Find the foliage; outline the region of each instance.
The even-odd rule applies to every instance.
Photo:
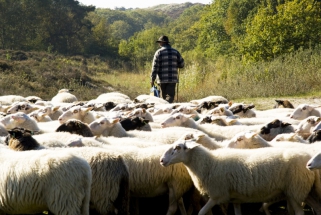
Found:
[[[288,1],[276,7],[276,13],[271,7],[264,8],[260,8],[258,12],[251,23],[250,21],[247,26],[247,35],[242,46],[242,51],[243,55],[251,60],[268,60],[285,53],[290,53],[301,48],[305,49],[316,46],[320,43],[321,34],[320,30],[321,30],[320,2],[316,2],[312,0],[306,0],[298,1]]]

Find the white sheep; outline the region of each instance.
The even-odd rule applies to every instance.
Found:
[[[154,122],[152,114],[148,112],[145,108],[137,108],[135,109],[130,112],[129,113],[128,115],[129,117],[134,116],[141,117],[145,119],[145,120],[149,120],[149,122]]]
[[[301,104],[297,106],[298,107],[294,109],[291,114],[290,117],[291,118],[299,120],[302,120],[310,116],[314,116],[321,117],[320,108],[319,110],[317,106],[315,106],[307,104]]]
[[[14,102],[18,102],[27,101],[27,99],[22,96],[16,95],[3,95],[5,96],[0,96],[0,104],[3,105],[10,105],[14,103]]]
[[[4,118],[0,119],[0,123],[8,130],[17,127],[25,128],[26,129],[34,132],[37,133],[41,132],[40,128],[39,128],[36,120],[30,117],[26,114],[21,112],[18,112],[13,114],[5,116]]]
[[[223,104],[227,104],[228,102],[228,100],[222,96],[207,96],[207,97],[200,99],[195,100],[191,100],[190,103],[198,105],[202,103],[203,102],[219,102]]]
[[[73,146],[83,146],[82,143],[82,136],[76,134],[72,134],[68,132],[47,132],[45,133],[33,135],[33,138],[37,140],[38,143],[45,147],[49,148],[53,148],[57,147],[59,148]]]
[[[121,153],[128,167],[130,178],[129,182],[130,184],[131,197],[154,197],[166,194],[169,198],[169,205],[166,215],[175,215],[178,205],[182,215],[186,214],[182,199],[183,194],[193,187],[193,183],[185,167],[181,164],[171,166],[169,169],[162,167],[159,163],[159,158],[168,146],[165,145],[143,148],[130,147],[126,146],[123,147],[114,145],[109,148],[116,152]]]
[[[102,116],[104,115],[98,114],[98,112],[90,111],[94,108],[92,107],[85,108],[81,106],[76,106],[72,107],[68,110],[64,112],[63,113],[63,114],[59,116],[58,120],[61,124],[66,122],[67,120],[72,119],[77,119],[83,122],[88,124],[92,122]]]
[[[319,152],[315,153],[313,157],[307,162],[306,167],[310,170],[321,169],[321,151],[317,151]]]
[[[271,122],[267,123],[266,125],[262,126],[259,132],[260,136],[262,136],[265,140],[270,141],[274,138],[279,134],[286,133],[293,133],[295,130],[295,126],[294,126],[289,123],[284,122],[278,119],[276,119]]]
[[[309,142],[304,139],[297,133],[282,133],[284,134],[279,134],[271,140],[272,142],[287,141],[297,142],[309,144],[307,143]]]
[[[83,159],[62,151],[58,153],[51,150],[39,150],[16,152],[2,147],[0,150],[0,167],[1,171],[0,178],[0,193],[4,194],[0,196],[0,214],[26,214],[41,213],[48,210],[55,214],[66,215],[75,214],[89,215],[89,207],[91,180],[92,177],[90,165]]]
[[[234,116],[233,112],[227,108],[225,107],[219,107],[221,106],[214,108],[213,109],[208,111],[207,114],[217,116]]]
[[[168,101],[165,100],[161,98],[149,95],[140,95],[138,96],[134,99],[135,104],[136,103],[146,103],[163,104],[169,104]]]
[[[96,210],[100,214],[110,214],[129,215],[129,171],[127,166],[122,156],[112,150],[90,147],[77,147],[75,148],[65,148],[61,150],[57,150],[59,153],[60,151],[64,152],[66,151],[74,154],[86,160],[89,164],[91,168],[92,172],[92,178],[91,193],[90,198],[91,208]]]
[[[168,144],[172,143],[181,137],[187,132],[195,132],[204,133],[195,129],[179,127],[174,127],[163,129],[155,129],[152,131],[141,131],[135,130],[127,131],[123,128],[119,122],[119,119],[109,119],[105,117],[102,117],[89,124],[89,126],[93,134],[97,136],[102,136],[109,137],[107,136],[122,137],[132,137],[141,138],[156,142],[160,142]]]
[[[191,120],[191,116],[179,113],[178,113],[171,116],[164,121],[161,125],[163,128],[168,127],[178,126],[185,127],[193,128],[199,130],[213,138],[220,141],[231,138],[236,134],[242,131],[251,130],[259,131],[258,130],[263,126],[259,125],[247,126],[242,125],[228,126],[220,126],[213,124],[197,124],[192,118]]]
[[[99,95],[96,99],[97,100],[107,100],[111,97],[118,97],[123,98],[127,100],[130,100],[130,97],[125,94],[118,92],[111,92],[107,93],[104,93]]]
[[[52,120],[56,120],[62,115],[64,111],[60,108],[60,105],[46,105],[44,106],[40,108],[39,107],[39,111],[40,111],[48,115]]]
[[[91,204],[91,208],[93,208],[101,214],[114,214],[114,213],[126,215],[128,214],[129,198],[129,176],[127,167],[122,157],[118,154],[110,150],[101,149],[92,147],[83,147],[81,148],[64,148],[62,152],[69,152],[85,159],[91,167],[92,173],[92,180],[90,200]],[[31,136],[29,131],[17,129],[17,130],[10,131],[10,139],[8,144],[10,148],[17,151],[26,150],[32,150],[45,149],[44,145],[40,145],[35,137],[38,135]],[[98,146],[93,144],[96,140],[91,139],[91,146]],[[69,136],[64,135],[66,142],[68,137]],[[46,139],[51,139],[48,135]],[[68,135],[71,137],[76,135]]]
[[[51,99],[52,102],[65,103],[72,103],[78,101],[77,97],[74,95],[70,93],[70,92],[74,91],[70,89],[60,89],[56,95]]]
[[[38,122],[48,122],[53,120],[48,116],[48,114],[47,113],[42,111],[36,110],[27,115],[32,118],[33,118]]]
[[[28,101],[26,102],[17,102],[13,103],[7,111],[8,114],[14,114],[12,113],[22,112],[28,114],[34,111],[39,109],[41,106],[36,105],[31,103]]]
[[[8,134],[8,132],[4,125],[1,123],[0,124],[0,137],[5,136],[9,135]]]
[[[255,105],[251,104],[252,105],[247,105],[243,103],[235,103],[229,102],[229,110],[231,110],[235,116],[236,115],[237,115],[242,118],[249,118],[256,117],[256,112],[251,109],[255,107]]]
[[[313,186],[320,194],[320,181],[318,173],[307,170],[302,162],[310,160],[310,155],[299,150],[289,150],[285,151],[273,148],[269,148],[250,150],[226,149],[219,149],[211,151],[198,144],[193,141],[180,141],[172,145],[161,157],[161,164],[166,167],[172,164],[183,163],[187,168],[197,189],[203,194],[207,194],[210,198],[209,200],[199,213],[199,215],[206,214],[214,205],[231,202],[234,203],[235,215],[241,215],[239,203],[248,202],[265,202],[272,201],[286,197],[296,215],[303,215],[304,213],[301,204],[307,197]]]

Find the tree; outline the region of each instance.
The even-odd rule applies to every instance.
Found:
[[[320,43],[321,33],[321,23],[320,2],[315,2],[312,0],[296,0],[292,1],[288,1],[276,7],[276,13],[272,7],[264,8],[260,8],[260,9],[252,21],[247,24],[247,35],[241,46],[243,55],[248,59],[257,61],[260,60],[270,60],[279,55],[292,52],[302,48],[304,49],[312,47]]]

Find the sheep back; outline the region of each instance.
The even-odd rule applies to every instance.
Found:
[[[73,214],[77,214],[88,215],[89,211],[89,206],[91,179],[92,176],[90,167],[86,161],[68,153],[56,153],[50,150],[31,151],[17,152],[1,148],[0,151],[0,167],[1,171],[0,178],[0,193],[4,194],[6,193],[11,195],[0,195],[0,211],[9,214],[39,213],[43,211],[48,210],[56,214],[64,215]]]

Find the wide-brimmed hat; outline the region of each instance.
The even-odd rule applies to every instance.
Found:
[[[158,43],[162,43],[160,42],[165,43],[170,43],[168,37],[166,36],[162,36],[155,42]]]

